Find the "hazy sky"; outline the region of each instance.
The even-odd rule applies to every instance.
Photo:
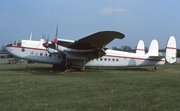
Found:
[[[149,47],[149,45],[152,39],[157,39],[159,43],[160,48],[165,48],[168,37],[172,35],[176,37],[177,43],[177,47],[180,48],[180,5],[180,0],[1,0],[0,3],[0,45],[5,45],[13,42],[18,39],[29,39],[30,32],[34,33],[33,34],[33,39],[38,40],[42,38],[43,34],[47,36],[49,35],[51,40],[54,39],[56,27],[58,24],[59,28],[58,38],[77,40],[83,37],[90,35],[99,31],[110,30],[118,31],[125,34],[125,38],[121,40],[116,39],[107,46],[110,48],[113,46],[121,47],[126,45],[135,48],[137,41],[141,39],[145,41],[145,46]]]

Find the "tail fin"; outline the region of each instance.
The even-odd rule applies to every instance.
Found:
[[[166,60],[168,63],[172,63],[176,62],[176,52],[177,54],[176,45],[176,40],[174,36],[170,36],[170,38],[168,40],[166,48],[166,57],[165,55]]]
[[[152,40],[150,45],[149,50],[147,54],[147,55],[152,56],[158,56],[159,54],[159,48],[158,41],[154,39],[155,40]]]
[[[141,40],[139,40],[139,41],[136,48],[136,54],[144,55],[145,53],[145,49],[144,42]]]

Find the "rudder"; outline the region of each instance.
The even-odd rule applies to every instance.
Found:
[[[166,49],[166,53],[165,57],[167,62],[171,64],[172,63],[176,62],[176,56],[177,52],[176,47],[176,40],[174,36],[170,36],[167,43]]]
[[[147,54],[147,55],[152,56],[158,56],[159,54],[159,48],[158,41],[154,39],[154,40],[151,41],[148,53]]]

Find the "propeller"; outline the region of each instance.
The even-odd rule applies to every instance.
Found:
[[[56,48],[55,46],[56,50],[58,47],[57,42],[58,44],[57,36],[58,38],[58,26],[57,24],[56,30],[56,34],[54,40],[53,39],[52,44],[55,44]]]
[[[47,56],[47,49],[49,45],[48,43],[49,39],[49,34],[45,43],[43,43],[43,45],[45,48],[45,52],[44,56]]]
[[[51,41],[51,43],[48,43],[49,42],[49,35],[45,43],[45,42],[42,44],[46,48],[46,51],[47,51],[47,48],[51,48],[56,50],[58,48],[57,42],[58,43],[57,37],[58,37],[58,24],[56,29],[56,34],[55,37],[53,41]],[[49,49],[48,50],[49,50]],[[49,52],[49,51],[48,51]],[[50,52],[51,53],[51,52]]]

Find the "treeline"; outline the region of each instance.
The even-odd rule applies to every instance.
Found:
[[[136,52],[136,49],[134,49],[129,46],[121,46],[120,48],[116,47],[112,47],[113,50],[123,51],[130,52]],[[148,52],[148,47],[145,47],[145,52]]]
[[[135,54],[136,50],[137,49],[134,49],[129,46],[121,46],[120,48],[116,47],[112,47],[113,50],[123,51],[130,52],[134,52]],[[177,49],[177,57],[180,57],[180,49]],[[165,52],[167,50],[165,49],[159,49],[159,52]],[[145,52],[147,53],[149,48],[147,47],[145,47]]]
[[[2,45],[0,49],[0,52],[6,52],[5,47],[5,45]]]

